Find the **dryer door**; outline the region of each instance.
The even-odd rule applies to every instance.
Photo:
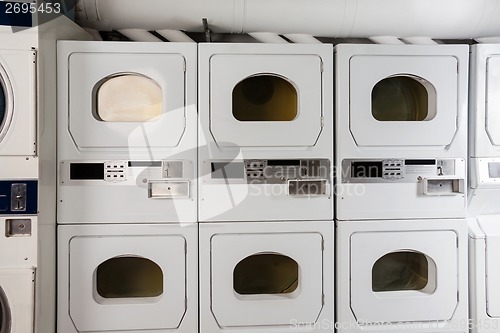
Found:
[[[221,54],[210,57],[210,131],[219,146],[266,147],[306,147],[315,145],[322,131],[322,79],[321,58],[316,55],[228,55]]]
[[[500,93],[499,95],[500,87],[500,55],[488,57],[486,64],[486,130],[491,142],[495,146],[500,146]]]
[[[185,58],[179,54],[87,53],[72,53],[69,58],[69,113],[68,130],[78,149],[140,149],[177,147],[185,130],[185,80],[184,76]]]
[[[218,324],[223,327],[262,326],[280,325],[289,326],[294,321],[301,323],[315,323],[322,309],[323,288],[322,239],[321,233],[305,233],[240,234],[226,234],[214,235],[211,240],[211,300],[213,314]]]
[[[486,236],[486,257],[485,259],[486,265],[485,269],[486,273],[486,300],[487,312],[489,316],[498,318],[500,315],[500,263],[498,259],[498,253],[500,253],[500,216],[480,216],[478,219],[478,223]]]
[[[351,133],[357,145],[364,147],[417,146],[445,146],[451,143],[457,130],[458,103],[457,96],[458,87],[457,58],[450,56],[352,56],[349,67],[350,73],[350,104],[349,123]]]
[[[85,332],[89,331],[164,330],[174,329],[179,326],[186,311],[186,276],[185,239],[179,235],[155,235],[153,236],[85,236],[72,238],[69,247],[69,313],[78,331]]]
[[[358,323],[362,324],[386,322],[403,322],[445,320],[451,319],[458,303],[457,296],[458,291],[457,242],[457,235],[452,231],[377,232],[360,232],[352,235],[350,249],[351,253],[350,262],[350,302],[353,313]]]

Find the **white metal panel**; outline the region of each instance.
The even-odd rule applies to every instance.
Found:
[[[500,317],[500,263],[498,259],[498,255],[500,252],[500,216],[492,215],[487,216],[481,216],[477,219],[480,227],[486,236],[485,268],[486,290],[486,309],[489,316],[494,317]]]
[[[499,95],[500,88],[500,55],[493,55],[487,58],[486,63],[486,97],[485,102],[486,112],[485,116],[486,126],[486,130],[491,141],[491,144],[495,146],[500,146],[500,93]]]
[[[69,240],[69,253],[65,254],[69,263],[69,313],[78,331],[92,331],[162,329],[174,329],[179,327],[186,309],[186,239],[180,235],[110,235],[106,236],[75,236]],[[163,294],[154,299],[142,298],[125,298],[110,302],[97,302],[95,276],[97,267],[103,262],[111,258],[121,256],[134,256],[146,258],[156,263],[163,271]]]
[[[94,53],[77,52],[69,55],[69,110],[67,116],[69,120],[68,129],[75,143],[79,149],[138,149],[174,147],[178,145],[185,130],[185,80],[184,76],[185,60],[182,54],[132,53],[114,53],[110,52]],[[158,118],[145,122],[106,122],[98,120],[95,115],[94,95],[100,81],[114,74],[136,73],[152,79],[161,87],[163,99],[162,112]],[[134,140],[134,134],[139,128],[146,140]]]
[[[351,133],[358,146],[445,146],[451,143],[457,130],[458,102],[457,96],[458,88],[457,59],[452,56],[419,56],[377,55],[354,55],[350,60],[350,108],[349,112]],[[378,121],[371,114],[372,91],[375,85],[384,78],[399,75],[409,75],[422,78],[434,86],[436,93],[436,114],[433,119],[421,121]]]
[[[290,325],[293,320],[300,323],[314,323],[320,314],[323,304],[323,238],[321,234],[313,232],[305,232],[301,233],[292,232],[288,233],[276,233],[224,234],[214,235],[211,239],[211,254],[212,308],[215,318],[221,327],[252,326]],[[250,295],[254,297],[239,298],[233,288],[233,270],[238,263],[245,258],[258,253],[276,253],[290,257],[299,264],[299,279],[298,292],[291,295]]]
[[[290,147],[315,146],[322,129],[322,76],[321,59],[318,55],[298,54],[269,54],[265,55],[256,53],[236,55],[215,54],[210,59],[210,92],[211,96],[210,113],[210,130],[219,146],[236,145],[246,147],[276,147],[285,146]],[[256,74],[268,74],[280,76],[291,82],[297,92],[298,100],[298,115],[293,121],[253,121],[243,122],[236,119],[232,113],[232,95],[233,89],[240,81]]]
[[[457,297],[458,287],[458,259],[457,236],[454,231],[446,231],[378,232],[358,232],[351,236],[350,276],[351,282],[350,286],[351,304],[352,310],[358,322],[364,323],[383,322],[398,322],[448,320],[452,318],[458,303]],[[434,261],[436,268],[435,277],[429,276],[430,279],[435,278],[435,290],[430,292],[413,291],[377,292],[372,291],[372,268],[375,262],[384,255],[398,251],[415,251],[423,253]]]
[[[29,50],[8,50],[2,49],[0,52],[0,79],[3,83],[6,100],[6,108],[5,121],[4,125],[0,127],[0,156],[10,156],[35,155],[37,150],[36,141],[36,57],[35,51]],[[0,118],[0,126],[2,121]]]

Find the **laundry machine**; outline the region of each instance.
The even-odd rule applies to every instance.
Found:
[[[0,163],[2,167],[2,179],[36,178],[38,174],[37,148],[37,110],[36,106],[37,90],[36,82],[37,60],[37,52],[34,48],[32,34],[26,33],[20,33],[17,42],[13,42],[14,34],[10,26],[4,26],[0,21],[0,39],[1,43],[0,52]]]
[[[359,219],[464,218],[466,213],[467,115],[468,63],[469,49],[467,45],[382,45],[340,44],[335,47],[336,143],[336,217],[340,220]]]
[[[467,222],[463,219],[421,219],[423,220],[345,221],[336,221],[336,256],[337,260],[336,303],[338,332],[468,332],[467,245]]]
[[[25,333],[34,332],[35,295],[35,283],[37,263],[38,226],[37,209],[37,181],[26,181],[22,180],[6,181],[1,180],[0,185],[0,227],[3,231],[0,235],[0,285],[0,332],[11,333]]]
[[[199,244],[200,282],[200,333],[228,332],[232,333],[249,331],[266,333],[277,332],[333,332],[334,327],[333,310],[333,252],[334,248],[333,221],[296,221],[256,223],[255,222],[231,222],[203,223],[199,225],[200,238]]]
[[[470,154],[470,174],[469,215],[474,217],[480,215],[500,214],[500,210],[497,203],[500,198],[500,134],[496,126],[500,116],[498,109],[500,105],[500,99],[497,92],[500,88],[500,44],[478,44],[471,46],[471,77],[469,119],[471,136],[469,144]]]
[[[497,203],[500,198],[500,176],[498,172],[500,165],[500,148],[495,124],[498,120],[498,107],[500,103],[497,92],[500,85],[500,45],[479,44],[471,46],[471,78],[469,115],[470,123],[470,162],[469,225],[469,258],[470,304],[471,332],[500,332],[500,314],[498,310],[499,284],[496,277],[499,270],[495,258],[498,254],[498,240],[500,223],[500,210]]]
[[[198,233],[196,224],[185,225],[149,224],[101,224],[99,225],[66,225],[58,227],[58,332],[150,332],[196,332],[198,328]]]
[[[199,143],[199,221],[314,220],[333,220],[332,172],[333,166],[333,64],[332,45],[321,44],[203,43],[199,45],[199,108],[200,112]]]
[[[59,41],[58,46],[58,156],[59,181],[58,223],[81,223],[104,222],[115,223],[138,222],[194,222],[197,218],[197,118],[196,98],[197,48],[196,43],[151,43]]]

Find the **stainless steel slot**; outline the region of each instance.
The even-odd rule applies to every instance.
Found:
[[[148,197],[151,198],[176,199],[185,198],[189,198],[189,181],[150,181],[148,184]]]
[[[292,196],[313,196],[328,195],[328,184],[327,180],[288,180],[288,194]]]

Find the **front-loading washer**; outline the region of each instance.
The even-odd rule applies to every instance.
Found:
[[[58,223],[79,223],[102,222],[116,223],[133,222],[162,222],[169,221],[194,222],[197,218],[197,116],[196,102],[197,48],[196,43],[150,43],[59,41],[58,46],[58,158],[59,167],[58,194]]]
[[[33,316],[35,304],[34,301],[34,292],[35,270],[27,268],[7,269],[0,269],[0,331],[7,333],[29,333],[34,332],[34,320]]]
[[[466,212],[467,114],[468,62],[469,50],[467,45],[374,45],[340,44],[335,47],[336,143],[336,217],[340,220],[361,219],[438,218],[464,218]]]
[[[347,221],[336,221],[336,296],[337,324],[338,332],[461,332],[468,332],[467,245],[467,224],[465,220],[443,219],[421,219],[423,220]]]
[[[203,223],[199,224],[200,240],[200,333],[228,332],[232,333],[252,331],[265,333],[280,332],[334,332],[333,265],[334,238],[333,233],[333,221],[306,221],[268,222],[238,222]]]
[[[199,214],[200,221],[315,220],[331,220],[333,216],[332,178],[333,158],[333,62],[332,45],[305,44],[217,43],[199,44],[199,106],[200,110],[199,145]]]
[[[58,332],[150,332],[196,332],[198,328],[198,236],[197,225],[135,224],[102,224],[98,225],[67,225],[58,227]]]

